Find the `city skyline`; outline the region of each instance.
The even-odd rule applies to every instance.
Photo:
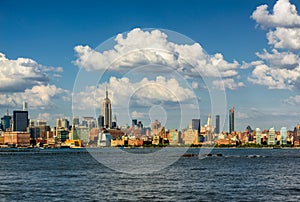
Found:
[[[132,65],[140,64],[152,55],[141,55],[137,58],[128,58],[117,66],[95,85],[85,86],[74,93],[77,73],[99,71],[104,69],[104,65],[112,62],[109,54],[98,63],[92,60],[86,60],[86,56],[94,51],[99,45],[111,37],[115,44],[106,44],[99,53],[105,51],[118,55],[127,47],[132,49],[156,44],[165,49],[170,47],[196,64],[203,61],[201,57],[208,58],[204,68],[209,77],[214,78],[215,68],[222,76],[223,84],[216,80],[212,82],[212,88],[216,91],[225,87],[226,97],[226,113],[232,105],[235,109],[235,130],[243,131],[249,124],[252,128],[274,128],[278,130],[282,127],[292,128],[300,122],[300,112],[297,106],[300,102],[299,96],[300,63],[299,47],[300,3],[294,0],[254,1],[231,1],[193,1],[188,4],[182,1],[165,1],[159,6],[145,6],[146,2],[119,2],[119,5],[95,3],[94,8],[89,8],[75,1],[71,6],[65,2],[59,5],[54,15],[54,6],[47,1],[45,6],[33,1],[21,2],[17,5],[9,1],[4,1],[0,11],[0,24],[3,29],[0,34],[0,70],[1,76],[0,99],[0,110],[1,116],[5,115],[7,108],[11,112],[22,108],[22,101],[29,102],[30,118],[50,121],[60,117],[87,116],[98,117],[101,113],[101,106],[107,85],[112,103],[112,113],[117,115],[120,125],[129,124],[133,118],[144,120],[145,125],[150,125],[154,118],[160,119],[169,128],[180,128],[181,125],[186,126],[192,118],[206,120],[212,106],[203,81],[198,78],[189,78],[190,85],[184,84],[186,78],[179,80],[175,73],[168,75],[151,67],[150,72],[140,69],[130,75],[122,75],[120,65],[128,61]],[[199,108],[200,114],[195,113],[190,116],[180,116],[178,108],[183,105]],[[188,36],[192,41],[178,41],[169,30]],[[220,131],[228,131],[229,114],[223,113],[220,117],[225,120],[224,129],[220,123]],[[175,96],[167,90],[177,87]],[[176,62],[165,59],[165,64],[177,64]],[[72,105],[76,107],[78,114],[72,114]],[[126,98],[129,94],[132,98],[128,104]],[[179,45],[185,45],[186,49],[178,49]],[[152,86],[141,90],[140,86]],[[193,107],[186,112],[193,113]],[[152,30],[143,30],[153,26]],[[128,112],[121,107],[129,108]],[[166,88],[158,88],[159,84]],[[177,121],[182,118],[182,123]],[[122,8],[123,12],[117,12]],[[211,115],[214,117],[220,113]],[[162,23],[161,18],[165,19]]]

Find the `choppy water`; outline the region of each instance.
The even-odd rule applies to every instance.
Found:
[[[100,164],[84,149],[76,150],[69,150],[43,150],[39,152],[0,152],[0,200],[5,201],[300,201],[300,150],[295,149],[216,149],[211,152],[215,155],[200,159],[195,156],[181,158],[174,164],[162,170],[149,174],[127,174],[114,171]],[[198,149],[190,149],[190,153],[199,153]],[[223,154],[220,157],[214,154]]]

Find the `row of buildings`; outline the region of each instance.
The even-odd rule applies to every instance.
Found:
[[[213,126],[211,115],[209,113],[206,124],[201,125],[201,119],[192,119],[187,128],[180,131],[176,129],[168,130],[157,120],[152,123],[150,127],[144,127],[142,121],[133,118],[131,126],[118,127],[116,116],[112,117],[112,108],[107,89],[106,94],[102,104],[102,112],[96,120],[94,117],[82,117],[81,119],[77,116],[73,117],[71,123],[65,118],[57,118],[55,127],[51,128],[46,121],[40,120],[33,121],[28,119],[28,106],[26,102],[23,103],[23,110],[14,110],[12,116],[8,113],[1,118],[0,131],[0,146],[4,147],[7,146],[18,147],[35,146],[58,147],[66,146],[77,147],[86,146],[91,147],[114,146],[137,146],[160,145],[201,145],[206,144],[213,145],[217,144],[222,145],[234,145],[251,143],[255,144],[272,145],[299,145],[300,133],[300,126],[296,126],[294,131],[289,131],[284,127],[278,132],[273,128],[261,131],[258,127],[253,131],[249,125],[244,132],[238,132],[234,130],[234,108],[229,109],[229,133],[220,132],[220,115],[215,115],[215,125]]]

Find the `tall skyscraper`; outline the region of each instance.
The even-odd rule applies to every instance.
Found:
[[[1,119],[2,130],[5,131],[6,131],[6,130],[11,128],[11,116],[7,115],[4,115]]]
[[[109,98],[108,97],[108,92],[106,88],[106,96],[103,100],[102,105],[102,115],[104,118],[104,127],[107,128],[111,128],[112,126],[112,115],[111,102]]]
[[[22,131],[26,132],[26,130],[29,124],[28,113],[28,111],[13,111],[13,131]]]
[[[232,107],[229,111],[229,133],[231,134],[234,130],[234,107]]]
[[[201,126],[201,120],[199,119],[192,119],[192,129],[194,130],[198,130],[196,131],[200,132]]]
[[[220,115],[216,115],[216,119],[215,128],[215,133],[218,134],[220,133]]]

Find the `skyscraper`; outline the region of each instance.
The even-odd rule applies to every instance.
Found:
[[[220,115],[216,115],[216,120],[215,129],[215,133],[218,134],[220,133]]]
[[[234,107],[232,107],[229,111],[229,133],[231,134],[234,130]]]
[[[26,132],[27,128],[29,124],[28,115],[28,111],[13,111],[13,131],[22,131]]]
[[[7,114],[2,117],[1,120],[1,127],[3,128],[0,128],[4,131],[8,130],[6,129],[11,129],[11,115],[10,117],[7,109]]]
[[[112,126],[112,115],[111,102],[109,98],[108,97],[108,92],[106,88],[106,96],[103,100],[102,105],[102,115],[104,118],[104,127],[107,128],[111,128]]]
[[[196,131],[200,132],[201,126],[201,120],[199,119],[192,119],[192,129],[194,130],[198,130]]]
[[[104,116],[100,115],[99,114],[98,121],[98,126],[99,128],[103,128],[104,126]]]

